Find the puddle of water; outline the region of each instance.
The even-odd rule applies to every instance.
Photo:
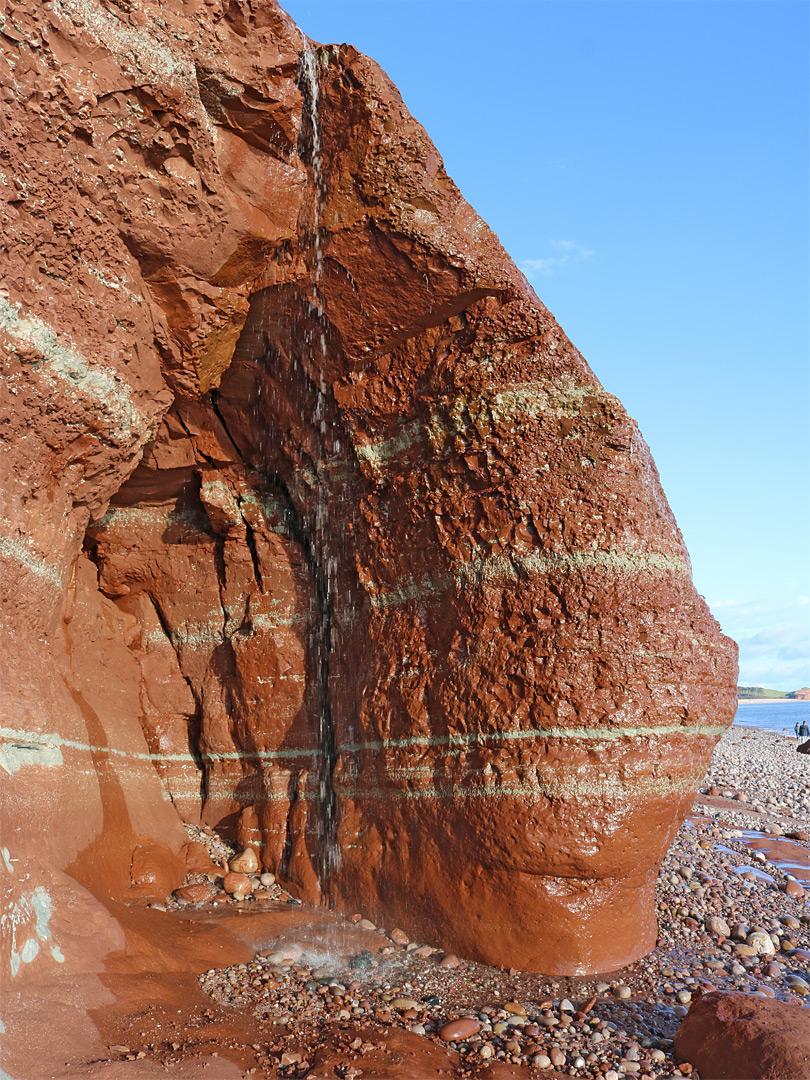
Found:
[[[350,957],[366,949],[375,954],[388,943],[380,934],[356,926],[337,915],[324,909],[276,904],[262,906],[258,903],[250,909],[207,909],[188,912],[182,918],[194,922],[224,924],[228,931],[255,950],[264,949],[283,952],[287,948],[291,949],[290,957],[304,955],[319,967],[344,966]]]
[[[794,841],[776,837],[754,830],[740,830],[739,840],[746,846],[753,850],[762,852],[771,864],[794,877],[806,887],[810,887],[810,852]],[[741,873],[751,869],[759,878],[773,882],[774,878],[755,866],[737,866],[734,871]],[[739,855],[734,850],[722,844],[714,844],[715,850],[730,855]]]
[[[757,867],[749,865],[742,864],[735,867],[734,872],[740,875],[750,872],[756,876],[757,880],[761,880],[770,883],[774,882],[774,877]]]
[[[794,841],[782,838],[777,838],[755,830],[741,830],[742,834],[740,840],[752,850],[761,851],[773,865],[790,874],[807,887],[810,887],[810,851]]]
[[[732,849],[724,845],[720,844],[715,844],[714,846],[715,850],[719,851],[726,854],[733,855],[737,855],[738,853]]]
[[[756,875],[758,880],[770,883],[774,882],[774,877],[758,867],[744,864],[741,864],[733,867],[734,872],[741,875],[747,872],[751,872]],[[722,844],[715,844],[714,847],[719,852],[730,855],[738,856],[739,853],[728,847]]]

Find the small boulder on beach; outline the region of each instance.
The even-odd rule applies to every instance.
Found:
[[[230,860],[229,866],[231,871],[243,874],[255,874],[259,867],[257,855],[253,849],[249,847]]]
[[[245,873],[231,872],[224,876],[222,886],[225,892],[232,895],[239,894],[246,895],[252,892],[253,887],[249,877]]]
[[[703,996],[693,1004],[677,1032],[674,1043],[676,1057],[679,1061],[688,1062],[698,1071],[702,1080],[806,1080],[810,1073],[810,1027],[806,1010],[800,1006],[753,994],[715,992]]]
[[[185,856],[186,868],[189,873],[195,873],[221,875],[221,868],[214,863],[204,845],[198,841],[190,841],[185,848]]]

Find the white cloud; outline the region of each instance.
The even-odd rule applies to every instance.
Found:
[[[594,251],[586,248],[573,241],[567,240],[550,240],[549,245],[553,253],[548,258],[536,258],[523,260],[519,265],[524,274],[531,280],[543,276],[552,276],[564,267],[570,267],[588,260],[594,255]]]
[[[807,611],[807,599],[804,595],[776,600],[720,601],[709,604],[725,632],[738,642],[740,651],[740,685],[759,685],[774,689],[791,690],[810,685],[810,622]]]

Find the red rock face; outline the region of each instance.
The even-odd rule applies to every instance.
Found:
[[[83,962],[71,949],[68,910],[79,897],[98,921],[98,953],[119,940],[108,898],[163,897],[184,877],[184,821],[203,821],[261,850],[262,864],[300,893],[476,959],[559,974],[613,970],[654,944],[654,873],[735,710],[735,652],[694,590],[686,552],[638,428],[597,379],[444,171],[439,155],[378,66],[349,47],[313,47],[273,2],[177,3],[159,13],[94,1],[9,9],[3,25],[7,122],[0,137],[0,169],[11,181],[5,190],[0,338],[4,354],[2,500],[4,856],[13,905],[56,913],[4,945],[16,979]]]
[[[171,456],[163,453],[176,417],[170,413],[144,460],[100,521],[88,530],[88,544],[99,566],[101,588],[137,620],[138,636],[131,646],[141,665],[144,730],[157,767],[183,820],[206,821],[239,841],[261,847],[264,867],[291,881],[308,900],[321,896],[314,856],[321,845],[320,816],[310,820],[300,811],[300,829],[288,828],[292,805],[317,767],[318,657],[310,648],[320,624],[313,581],[298,534],[294,511],[281,491],[260,474],[247,472],[211,411],[210,424],[223,435],[220,447],[187,434],[183,462],[176,441]],[[308,842],[311,855],[300,848]]]

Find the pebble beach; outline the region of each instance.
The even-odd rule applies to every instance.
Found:
[[[657,888],[658,943],[654,952],[623,971],[588,979],[562,979],[488,967],[445,953],[432,942],[412,942],[396,927],[376,927],[359,912],[350,920],[334,919],[373,936],[377,945],[339,956],[290,935],[258,949],[252,962],[200,973],[199,986],[217,1007],[250,1012],[267,1037],[251,1049],[256,1061],[247,1077],[314,1077],[313,1056],[329,1031],[328,1041],[341,1054],[339,1076],[361,1079],[368,1054],[398,1029],[458,1052],[456,1076],[495,1076],[491,1066],[512,1066],[509,1076],[548,1075],[617,1080],[626,1075],[644,1080],[699,1075],[690,1063],[675,1061],[672,1039],[691,1002],[707,990],[741,990],[786,1001],[810,1009],[810,757],[796,753],[796,740],[755,728],[732,727],[719,742],[701,792],[661,867]],[[260,899],[229,897],[208,879],[213,903],[244,906],[294,901],[266,876],[253,882]],[[193,829],[217,861],[232,854],[217,836]],[[182,1045],[176,1047],[162,1058],[182,1061]],[[171,900],[166,908],[204,907]]]

